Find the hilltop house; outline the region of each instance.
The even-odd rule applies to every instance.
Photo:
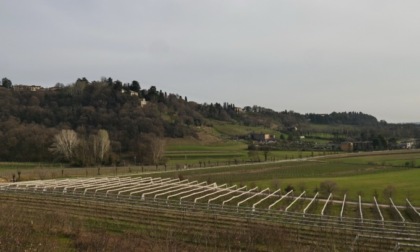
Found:
[[[145,98],[142,98],[140,101],[140,107],[142,108],[146,106],[147,104],[147,102]]]
[[[13,90],[18,91],[31,91],[33,92],[43,89],[43,87],[34,85],[25,85],[19,84],[21,85],[15,85],[13,86]]]
[[[266,133],[251,133],[250,135],[250,139],[254,141],[263,142],[275,141],[275,135],[271,135]]]
[[[122,89],[121,92],[122,93],[126,93],[130,95],[131,96],[138,96],[138,92],[135,91]]]

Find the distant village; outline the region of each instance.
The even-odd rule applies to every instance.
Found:
[[[326,144],[315,147],[313,146],[308,148],[308,145],[302,144],[302,148],[313,149],[321,149],[335,151],[352,152],[367,151],[371,151],[375,150],[374,145],[372,141],[345,141],[340,143],[338,142],[330,142]],[[258,145],[276,144],[278,141],[275,135],[270,134],[260,132],[262,133],[251,133],[248,135],[238,137],[238,139],[249,140]],[[388,149],[412,149],[416,148],[417,143],[416,139],[410,139],[408,140],[403,140],[397,143],[388,145]],[[291,127],[286,130],[289,132],[298,131],[298,127]],[[301,140],[305,139],[305,135],[300,135],[297,139]]]
[[[57,87],[45,88],[41,87],[43,86],[31,85],[27,85],[20,84],[16,85],[13,85],[13,90],[18,91],[31,91],[33,92],[42,90],[46,89],[51,90],[57,89]]]
[[[352,142],[350,141],[346,141],[348,142],[344,142],[339,145],[340,150],[346,152],[347,152],[368,151],[370,151],[374,150],[372,141],[356,141]],[[389,147],[389,149],[411,149],[415,148],[416,144],[416,142],[413,138],[412,140],[406,140]]]

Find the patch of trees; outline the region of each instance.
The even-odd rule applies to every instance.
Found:
[[[22,123],[18,118],[10,117],[6,120],[0,122],[0,157],[2,161],[47,161],[52,159],[48,149],[52,142],[53,137],[57,130],[53,128],[48,128],[42,125],[31,123]]]
[[[330,114],[315,114],[311,113],[306,115],[310,122],[318,124],[337,124],[358,125],[367,125],[374,126],[378,125],[378,120],[373,116],[359,112],[342,112],[338,113],[334,112]]]
[[[107,132],[110,142],[111,153],[99,161],[95,155],[76,159],[63,156],[61,158],[74,164],[85,165],[115,163],[122,158],[136,156],[139,164],[161,164],[166,161],[160,155],[154,157],[152,151],[155,140],[169,138],[197,137],[197,126],[211,126],[214,119],[249,126],[258,126],[285,131],[290,128],[299,128],[299,132],[288,132],[289,141],[279,141],[283,144],[282,149],[303,149],[301,144],[294,144],[300,135],[315,133],[308,123],[333,123],[354,124],[351,129],[344,128],[339,131],[328,128],[324,131],[337,135],[337,141],[346,138],[365,138],[373,142],[375,149],[386,148],[386,139],[400,139],[404,137],[420,137],[420,127],[416,125],[402,125],[379,122],[372,116],[356,112],[333,113],[327,116],[314,114],[304,115],[291,111],[277,112],[271,109],[254,106],[241,109],[230,103],[198,104],[176,94],[168,94],[152,86],[147,89],[142,88],[139,82],[135,80],[127,84],[111,78],[103,78],[98,81],[90,81],[85,78],[78,78],[75,83],[68,85],[58,83],[52,88],[35,91],[23,90],[14,90],[11,79],[2,78],[0,89],[0,161],[49,161],[53,159],[50,150],[57,134],[65,130],[72,130],[77,134],[79,141],[79,148],[94,152],[93,138],[103,129]]]
[[[104,78],[99,81],[90,82],[85,78],[80,78],[73,84],[66,86],[58,83],[54,88],[33,92],[29,91],[17,91],[10,88],[0,87],[0,160],[17,161],[42,161],[51,160],[51,154],[49,150],[53,143],[54,136],[62,130],[72,130],[78,135],[79,145],[84,142],[89,142],[89,144],[84,144],[84,148],[91,149],[91,137],[95,135],[101,130],[105,130],[109,134],[110,144],[116,156],[122,156],[138,152],[138,141],[147,135],[154,135],[157,139],[167,137],[176,137],[195,136],[195,127],[206,123],[205,117],[197,111],[198,104],[186,101],[178,95],[165,93],[157,90],[154,86],[148,89],[141,89],[140,84],[136,81],[125,83]],[[90,165],[99,162],[91,157],[79,157],[76,163],[73,157],[72,163],[82,165]],[[151,159],[145,157],[144,162],[157,163]],[[140,103],[143,98],[147,101],[146,105]],[[3,78],[2,84],[6,83]]]
[[[244,124],[250,126],[264,126],[270,128],[275,125],[278,125],[278,129],[279,128],[287,129],[289,127],[306,124],[307,120],[304,116],[300,114],[290,110],[285,110],[281,112],[277,112],[271,109],[253,105],[252,107],[248,106],[244,107],[245,114],[242,114],[243,118]]]
[[[96,165],[109,164],[113,163],[111,152],[111,146],[109,136],[107,131],[102,129],[95,134],[86,135],[81,137],[74,130],[64,129],[54,136],[53,143],[49,149],[51,153],[55,154],[55,156],[79,166],[92,166]]]
[[[9,88],[8,89],[12,88],[12,81],[7,78],[2,78],[1,82],[1,86],[5,88]]]
[[[210,103],[212,104],[204,104],[200,106],[199,105],[199,110],[205,117],[222,121],[232,121],[233,119],[236,115],[235,105],[233,104],[224,103],[223,105],[219,103],[214,103],[216,104]]]

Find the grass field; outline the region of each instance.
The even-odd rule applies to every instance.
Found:
[[[268,129],[264,127],[255,127],[240,125],[230,123],[214,121],[213,124],[214,129],[219,133],[226,136],[234,137],[243,135],[247,135],[251,133],[260,133],[262,132],[274,135],[278,138],[280,137],[280,132],[276,130],[270,129]]]
[[[420,169],[412,169],[408,170],[401,170],[389,172],[384,172],[373,174],[369,174],[350,176],[345,176],[330,178],[328,180],[334,181],[338,185],[338,189],[334,194],[336,198],[341,199],[346,192],[348,198],[355,201],[360,193],[366,202],[373,202],[373,196],[378,196],[378,203],[388,204],[390,202],[383,194],[384,189],[389,185],[394,186],[396,190],[393,196],[393,200],[401,205],[405,204],[405,198],[409,198],[414,203],[420,204],[420,200],[418,180],[420,176]],[[328,178],[286,178],[280,181],[281,184],[286,185],[293,185],[296,189],[301,190],[299,187],[305,188],[309,196],[313,196],[316,188],[319,188],[321,182],[325,181]],[[270,187],[272,183],[263,180],[261,181],[252,182],[263,187],[268,186]]]
[[[301,161],[269,163],[260,163],[244,166],[230,166],[207,169],[193,169],[167,173],[155,174],[161,176],[181,176],[185,178],[211,182],[257,186],[261,188],[272,187],[279,187],[284,188],[289,185],[293,186],[298,191],[306,190],[309,196],[314,195],[321,182],[328,180],[335,182],[338,187],[334,193],[339,198],[346,194],[349,199],[356,200],[359,194],[363,196],[366,201],[373,201],[373,196],[377,197],[381,203],[389,203],[382,193],[386,187],[391,186],[395,188],[393,198],[398,204],[403,204],[407,196],[411,201],[420,203],[420,183],[416,182],[420,176],[420,168],[414,164],[420,164],[420,152],[384,152],[380,153],[363,154],[359,156],[339,157],[330,156],[307,161]],[[293,153],[282,153],[286,155],[293,156]],[[302,157],[306,157],[309,153],[303,153]],[[294,158],[298,157],[294,152]]]
[[[214,164],[243,163],[248,162],[252,159],[259,159],[263,162],[265,160],[264,153],[260,151],[252,154],[252,158],[245,142],[232,140],[228,141],[211,143],[204,145],[198,143],[193,140],[183,140],[182,142],[178,141],[173,141],[169,142],[166,152],[166,156],[169,165],[176,165],[178,164],[182,166],[185,164],[195,166],[200,166],[200,162]],[[331,153],[312,151],[270,151],[267,156],[267,160],[279,160],[299,158],[331,154]]]
[[[272,162],[263,162],[224,166],[175,170],[168,167],[168,171],[147,166],[143,172],[139,167],[101,167],[101,175],[129,175],[133,177],[170,177],[212,182],[244,185],[263,188],[270,187],[271,191],[291,185],[296,189],[295,197],[303,190],[307,191],[306,200],[300,200],[285,213],[285,209],[295,199],[287,197],[273,208],[279,215],[275,221],[240,216],[235,207],[234,215],[223,215],[206,207],[201,209],[196,205],[187,212],[186,203],[170,206],[166,203],[158,206],[151,198],[149,203],[143,200],[134,201],[140,204],[122,203],[123,195],[115,201],[104,201],[74,196],[74,192],[66,199],[61,192],[53,196],[42,191],[21,194],[2,192],[0,196],[0,209],[4,217],[0,221],[0,247],[6,251],[114,251],[118,250],[137,251],[284,251],[346,251],[354,247],[358,251],[389,251],[408,234],[416,237],[417,233],[405,229],[408,225],[416,226],[419,219],[412,219],[413,223],[400,223],[404,234],[380,227],[379,233],[376,224],[367,225],[369,219],[379,220],[378,212],[373,206],[365,205],[362,210],[365,221],[363,228],[359,230],[360,220],[359,213],[357,204],[347,204],[344,216],[351,219],[340,230],[334,225],[326,226],[324,221],[330,219],[339,224],[340,202],[326,204],[324,200],[316,200],[303,218],[302,211],[315,194],[314,190],[325,180],[334,181],[338,187],[334,194],[334,200],[340,200],[346,191],[349,200],[355,201],[358,195],[362,194],[364,203],[373,202],[373,195],[379,196],[379,203],[389,204],[381,192],[390,184],[396,189],[392,197],[398,205],[405,205],[404,200],[407,196],[416,207],[420,206],[420,166],[420,151],[345,154],[318,156],[323,153],[297,152],[284,152],[274,153],[279,157],[288,157]],[[63,168],[57,165],[34,163],[0,163],[0,176],[21,170],[23,178],[32,173],[37,179],[64,178],[79,176],[97,176],[97,168]],[[186,152],[192,155],[193,151],[213,153],[208,160],[214,164],[218,158],[227,157],[233,152],[243,153],[241,145],[233,143],[229,145],[198,146],[194,145],[175,148],[174,152]],[[384,205],[382,212],[388,222],[401,221],[394,210]],[[249,207],[266,196],[259,195],[251,201],[240,206]],[[239,198],[227,203],[226,207],[234,207],[243,199]],[[361,237],[355,247],[354,238],[363,231],[367,237]],[[273,199],[258,206],[266,209]],[[291,156],[305,158],[301,160],[290,160]],[[369,232],[367,226],[376,232],[371,237]],[[389,240],[380,239],[384,231]],[[324,207],[326,216],[319,216]],[[403,215],[408,218],[408,213],[404,210]],[[80,193],[85,189],[79,188]]]
[[[300,217],[289,215],[279,215],[272,220],[256,219],[236,214],[228,215],[210,211],[199,211],[185,208],[178,204],[157,206],[153,204],[126,204],[119,201],[94,201],[84,198],[51,197],[44,194],[15,194],[1,193],[0,198],[0,209],[4,218],[0,218],[0,239],[2,251],[142,251],[346,251],[350,248],[355,248],[359,251],[387,251],[395,245],[393,237],[388,243],[376,238],[358,242],[356,248],[353,243],[354,237],[360,230],[353,230],[354,224],[351,228],[339,229],[331,225],[312,225],[307,223]]]
[[[169,162],[165,172],[162,168],[133,166],[119,167],[85,168],[73,168],[63,167],[59,164],[27,163],[0,163],[0,177],[5,181],[10,181],[13,173],[17,179],[20,171],[23,180],[36,179],[64,178],[77,176],[84,177],[102,175],[120,175],[125,173],[136,174],[149,173],[153,176],[170,177],[176,177],[180,176],[193,180],[208,181],[222,183],[275,188],[284,188],[290,185],[298,191],[307,190],[307,197],[312,197],[322,181],[330,180],[336,183],[335,198],[342,198],[346,192],[350,200],[356,200],[360,193],[366,201],[372,202],[374,194],[383,204],[389,203],[383,193],[384,189],[389,186],[394,187],[393,197],[395,202],[404,205],[406,196],[414,203],[420,204],[420,185],[417,181],[420,176],[420,151],[379,152],[331,155],[322,156],[329,153],[316,152],[278,151],[270,152],[268,160],[275,161],[267,163],[262,162],[250,163],[246,145],[239,141],[232,141],[225,143],[217,143],[206,145],[199,145],[194,143],[179,145],[169,145],[168,150]],[[288,161],[297,158],[309,158],[309,160],[301,161]],[[260,153],[260,159],[264,161],[264,156]],[[189,169],[183,169],[185,164]]]

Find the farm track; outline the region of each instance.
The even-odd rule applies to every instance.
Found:
[[[15,193],[0,193],[0,201],[5,202],[12,202],[26,207],[32,216],[36,216],[37,212],[60,212],[70,216],[91,220],[114,222],[123,226],[134,229],[141,229],[145,227],[155,227],[160,237],[173,230],[178,230],[178,238],[191,243],[191,233],[200,236],[206,235],[208,240],[216,239],[219,233],[228,233],[235,234],[255,228],[257,232],[263,232],[267,234],[274,232],[279,232],[283,234],[280,238],[290,243],[297,242],[303,246],[328,249],[333,247],[347,250],[352,247],[361,248],[365,251],[376,251],[380,250],[387,251],[395,246],[397,242],[413,242],[413,237],[392,237],[392,232],[387,233],[388,237],[380,236],[373,231],[373,234],[358,232],[351,228],[336,227],[319,223],[315,226],[313,219],[302,219],[297,223],[293,215],[280,221],[266,220],[250,216],[240,217],[230,216],[228,213],[224,214],[216,209],[212,211],[204,211],[187,208],[183,209],[178,206],[174,209],[170,206],[165,207],[164,205],[156,206],[144,204],[127,204],[126,202],[93,200],[86,198],[76,198],[58,197],[50,195]],[[247,249],[240,244],[234,249]],[[269,250],[262,246],[260,250]]]

